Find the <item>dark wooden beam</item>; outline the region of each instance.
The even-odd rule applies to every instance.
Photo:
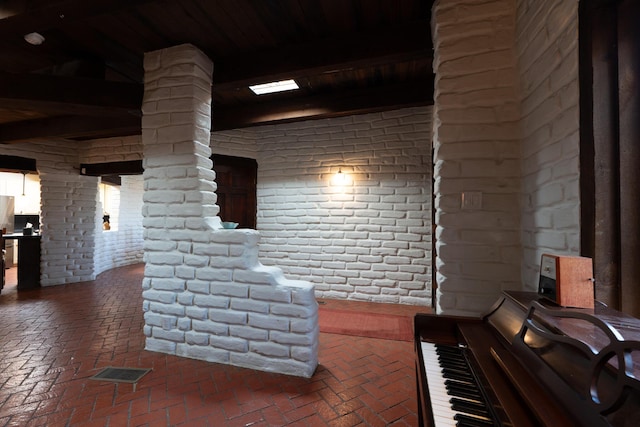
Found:
[[[102,116],[127,114],[140,115],[143,91],[143,86],[136,83],[128,83],[47,75],[0,73],[0,108],[29,110],[60,115],[89,115]]]
[[[157,0],[93,0],[89,1],[83,0],[44,0],[35,2],[31,0],[10,0],[7,6],[3,4],[2,13],[0,17],[0,36],[21,35],[36,31],[42,31],[85,20],[93,16],[114,12]]]
[[[81,163],[80,170],[80,174],[88,176],[103,176],[126,175],[139,175],[143,173],[144,169],[143,170],[142,160],[131,160],[133,161],[110,162],[90,164]]]
[[[15,143],[38,138],[53,138],[88,139],[140,134],[141,130],[141,118],[132,116],[112,117],[101,117],[64,116],[40,119],[28,120],[10,123],[0,124],[0,144]]]
[[[21,172],[37,172],[36,164],[36,160],[34,159],[16,156],[4,155],[0,155],[0,171]]]
[[[268,124],[360,114],[416,106],[433,105],[433,79],[426,78],[422,81],[364,90],[355,90],[326,95],[294,98],[251,105],[229,108],[218,108],[214,105],[212,111],[212,131],[240,128]]]
[[[433,54],[428,22],[419,21],[401,28],[395,28],[382,32],[349,34],[339,38],[323,39],[309,43],[286,46],[275,49],[243,54],[233,57],[218,58],[211,56],[214,63],[213,84],[214,88],[220,90],[232,90],[254,84],[342,71],[395,63],[417,58],[422,58],[431,62]]]
[[[352,114],[359,114],[422,105],[433,105],[433,76],[428,76],[423,80],[409,84],[388,86],[371,89],[363,89],[341,92],[338,97],[334,94],[318,96],[299,97],[231,108],[213,106],[212,127],[213,131],[301,120],[342,116]],[[140,134],[141,130],[140,118],[133,116],[106,117],[64,116],[30,120],[12,123],[0,124],[0,143],[18,142],[35,138],[55,138],[88,139]]]

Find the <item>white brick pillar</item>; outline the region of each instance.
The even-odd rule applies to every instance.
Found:
[[[221,228],[216,201],[214,174],[210,157],[211,87],[212,63],[204,54],[190,44],[145,54],[145,91],[143,103],[144,191],[144,222],[145,276],[143,285],[146,349],[193,358],[274,372],[307,377],[312,375],[318,363],[318,315],[313,286],[309,282],[286,280],[279,268],[262,266],[257,259],[259,234],[256,230],[225,230]]]
[[[161,233],[180,234],[184,228],[192,230],[203,229],[202,218],[216,216],[219,210],[216,204],[215,185],[209,144],[211,121],[211,80],[213,65],[210,59],[190,44],[145,54],[145,87],[142,122],[145,190],[145,206],[146,226],[162,221]]]
[[[477,315],[487,310],[503,289],[522,289],[520,272],[521,254],[520,235],[521,147],[519,129],[520,114],[516,73],[515,36],[515,2],[507,0],[484,3],[465,0],[438,0],[433,7],[434,70],[436,75],[434,103],[434,183],[437,262],[437,311],[444,314]],[[469,198],[475,201],[463,205]]]

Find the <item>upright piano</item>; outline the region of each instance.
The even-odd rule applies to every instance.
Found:
[[[445,426],[478,427],[501,426],[598,426],[635,427],[640,425],[640,320],[608,308],[597,302],[594,309],[586,309],[562,307],[536,293],[522,292],[504,292],[488,313],[480,318],[417,314],[414,320],[419,420],[421,426],[440,427]]]

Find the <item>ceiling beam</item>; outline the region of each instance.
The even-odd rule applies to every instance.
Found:
[[[90,139],[141,134],[141,117],[128,116],[119,117],[94,117],[72,116],[55,117],[22,121],[10,123],[0,124],[0,144],[16,143],[34,139],[53,138]]]
[[[384,32],[347,34],[340,38],[323,39],[309,43],[286,46],[276,49],[243,54],[233,57],[217,58],[211,55],[214,64],[213,85],[217,90],[230,90],[254,84],[342,71],[359,69],[364,67],[396,63],[421,58],[431,62],[433,54],[428,22],[417,21],[402,28],[393,28]]]
[[[254,126],[303,120],[325,118],[367,113],[416,106],[433,105],[433,79],[426,79],[408,84],[384,86],[373,89],[361,89],[341,92],[339,96],[333,94],[293,98],[251,105],[228,108],[218,108],[214,105],[212,109],[212,131],[216,131]]]
[[[143,173],[143,160],[133,160],[131,161],[112,162],[88,164],[81,164],[80,169],[80,174],[88,176],[102,176],[125,175],[139,175]]]
[[[242,128],[260,125],[367,113],[423,105],[431,105],[433,101],[433,80],[427,79],[409,84],[396,85],[363,90],[363,89],[341,92],[340,96],[331,95],[297,97],[292,99],[264,102],[259,104],[229,108],[214,106],[212,112],[212,131]],[[141,134],[141,118],[132,116],[109,117],[63,116],[0,124],[0,144],[14,143],[37,138],[91,139]]]
[[[0,73],[0,108],[29,110],[50,114],[109,116],[127,114],[140,116],[143,90],[142,84],[99,80],[35,74],[22,74]]]
[[[32,32],[44,31],[75,22],[80,22],[96,15],[110,13],[127,8],[150,2],[155,0],[43,0],[39,1],[27,0],[9,0],[7,5],[3,4],[2,10],[0,14],[0,36],[23,35]]]

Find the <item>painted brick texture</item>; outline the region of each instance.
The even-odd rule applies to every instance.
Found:
[[[61,141],[36,141],[28,143],[0,146],[0,154],[23,156],[36,160],[41,186],[41,205],[40,214],[42,226],[41,251],[41,286],[47,286],[91,280],[95,278],[93,253],[94,248],[97,178],[80,176],[77,168],[78,162],[77,143]]]
[[[579,138],[578,26],[578,1],[554,0],[532,1],[519,1],[516,14],[519,32],[516,36],[522,103],[523,170],[522,205],[523,284],[529,290],[537,290],[541,255],[546,252],[563,255],[580,255]]]
[[[434,68],[436,74],[434,144],[434,177],[437,266],[437,312],[446,314],[475,315],[490,307],[502,289],[520,289],[520,183],[521,167],[519,133],[519,107],[517,95],[516,60],[513,44],[515,33],[514,21],[515,7],[513,2],[505,0],[482,2],[471,0],[440,0],[434,6],[433,32],[435,49]],[[462,209],[462,195],[468,192],[480,193],[481,205]]]
[[[472,0],[440,0],[435,5],[433,22],[436,80],[434,144],[435,151],[434,168],[436,195],[438,311],[449,314],[478,314],[488,307],[495,293],[508,288],[535,290],[538,284],[540,255],[545,252],[575,255],[579,254],[579,162],[577,1],[535,0],[477,2]],[[482,208],[465,211],[461,209],[460,194],[469,191],[482,192]]]
[[[260,257],[265,264],[278,265],[290,278],[312,281],[318,297],[422,305],[430,305],[431,265],[431,108],[423,107],[339,118],[308,121],[293,124],[265,126],[248,130],[212,134],[212,151],[224,154],[241,155],[242,151],[236,148],[238,142],[246,141],[259,148],[255,154],[258,161],[258,228],[261,232]],[[332,181],[339,169],[348,176],[349,182],[343,186],[335,186]]]
[[[110,212],[113,226],[111,230],[105,231],[102,226],[102,214],[103,210],[101,206],[96,210],[95,269],[96,275],[112,268],[143,262],[143,227],[142,222],[143,180],[141,176],[122,176],[118,200],[113,201],[120,207],[114,211]]]
[[[279,268],[259,264],[257,247],[260,234],[255,230],[225,230],[221,228],[216,201],[214,176],[210,158],[211,75],[213,67],[210,60],[191,45],[184,45],[145,54],[145,92],[143,104],[144,192],[143,212],[145,259],[145,275],[143,286],[146,346],[148,350],[298,376],[311,377],[318,363],[318,308],[311,283],[286,279]]]

